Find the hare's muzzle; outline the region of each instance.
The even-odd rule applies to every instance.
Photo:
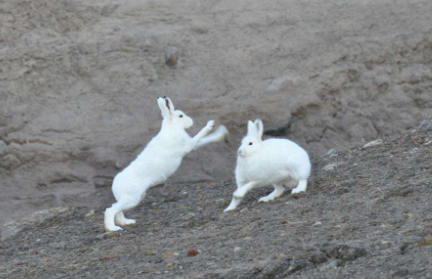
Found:
[[[240,149],[238,150],[238,154],[240,157],[244,157],[245,153],[242,149]]]

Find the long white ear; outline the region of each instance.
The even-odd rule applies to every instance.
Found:
[[[263,135],[264,128],[263,127],[263,123],[260,119],[256,119],[254,123],[256,127],[257,131],[257,136],[259,140],[261,140]]]
[[[255,136],[257,136],[257,131],[256,126],[250,119],[248,122],[248,129],[247,136],[257,137]]]
[[[166,97],[164,97],[166,102],[166,106],[168,109],[170,113],[174,113],[175,109],[175,108],[172,101],[171,102],[170,98]]]
[[[169,111],[166,105],[166,101],[165,98],[161,97],[158,97],[157,99],[158,105],[161,111],[162,116],[164,119],[168,117],[170,112]]]

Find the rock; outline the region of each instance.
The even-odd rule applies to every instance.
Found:
[[[102,16],[106,16],[106,17],[111,15],[120,5],[105,5],[101,10],[101,14]]]
[[[319,267],[319,271],[326,271],[335,269],[341,264],[341,260],[335,259],[337,260],[334,260]]]
[[[264,135],[275,136],[285,136],[288,130],[291,125],[292,116],[290,114],[287,119],[287,121],[285,125],[279,127],[275,127],[269,128],[264,131]]]
[[[356,260],[356,259],[367,255],[367,253],[365,249],[361,248],[353,247],[346,245],[339,245],[334,247],[330,246],[323,248],[323,252],[329,257],[338,259],[342,261],[341,263],[352,261]]]
[[[323,253],[322,252],[318,252],[311,255],[309,259],[310,262],[316,265],[324,263],[328,261],[328,260],[327,256]]]
[[[7,239],[15,235],[21,231],[25,228],[30,226],[34,226],[53,218],[54,217],[69,210],[68,208],[60,207],[56,208],[52,208],[40,211],[34,212],[31,216],[4,224],[1,236],[3,240]]]
[[[318,226],[322,225],[322,222],[318,221],[313,224],[314,226]]]
[[[427,130],[430,123],[430,120],[426,120],[422,121],[417,130],[417,132],[422,132]]]
[[[281,77],[273,79],[267,89],[269,92],[276,91],[286,92],[290,93],[294,93],[298,91],[302,88],[306,86],[306,81],[305,77],[299,76],[290,75],[286,75]]]
[[[0,149],[4,148],[5,146],[6,148],[6,143],[4,141],[0,140]]]
[[[86,218],[90,218],[91,217],[95,214],[95,210],[93,209],[91,209],[85,216]]]
[[[114,178],[101,176],[97,176],[93,178],[93,183],[96,189],[97,188],[104,188],[111,187],[113,179]]]
[[[167,66],[173,67],[177,65],[179,57],[178,49],[177,48],[173,46],[169,46],[167,49],[165,56],[165,62]]]
[[[241,251],[243,249],[240,247],[235,247],[234,249],[234,253],[235,251],[236,253]]]
[[[324,155],[327,156],[332,157],[337,156],[337,150],[335,149],[331,149]]]
[[[188,249],[187,256],[188,257],[194,257],[199,254],[199,250],[194,249],[190,249],[189,251]]]
[[[380,139],[378,139],[373,141],[372,141],[364,145],[362,148],[367,148],[380,145],[384,142]]]
[[[332,163],[330,164],[329,164],[323,167],[323,170],[326,171],[332,171],[336,169],[338,165],[336,163]]]
[[[107,232],[102,235],[102,239],[110,239],[120,237],[121,233],[120,231],[115,231],[117,232]]]
[[[21,165],[21,161],[14,155],[12,154],[8,154],[1,158],[0,163],[0,167],[1,167],[8,170],[12,170]]]

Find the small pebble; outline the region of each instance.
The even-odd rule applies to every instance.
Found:
[[[323,168],[324,171],[332,171],[336,169],[337,168],[337,164],[336,163],[332,163],[332,164],[327,165],[324,167]]]
[[[326,154],[325,156],[329,156],[332,157],[337,156],[337,150],[333,149],[330,149]]]
[[[241,247],[235,247],[234,249],[234,253],[235,251],[236,253],[241,251]]]
[[[362,148],[366,148],[376,146],[381,144],[384,142],[380,139],[378,139],[373,141],[372,141],[364,145]]]
[[[178,55],[178,50],[176,47],[170,46],[167,49],[165,56],[165,61],[166,65],[170,66],[171,67],[176,66],[178,62],[178,58],[179,54]]]
[[[95,210],[93,209],[91,210],[84,216],[88,218],[89,217],[93,216],[95,214]]]
[[[190,257],[195,257],[199,252],[199,251],[194,249],[190,249],[187,253],[187,256]]]
[[[426,120],[422,121],[417,130],[417,132],[421,132],[426,130],[430,123],[430,120]]]
[[[340,264],[341,260],[337,259],[335,260],[334,260],[326,264],[322,265],[319,269],[319,271],[326,271],[330,270],[337,269],[338,265]]]

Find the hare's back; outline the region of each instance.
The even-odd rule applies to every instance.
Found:
[[[297,144],[296,143],[286,139],[270,139],[263,142],[266,152],[268,152],[273,155],[277,155],[282,156],[285,158],[290,157],[307,156],[307,154],[305,150]]]
[[[282,165],[289,165],[291,170],[306,172],[310,169],[310,162],[309,157],[306,151],[296,143],[286,139],[271,139],[264,141],[265,147],[265,151],[268,157],[272,159],[276,164],[278,163]]]

